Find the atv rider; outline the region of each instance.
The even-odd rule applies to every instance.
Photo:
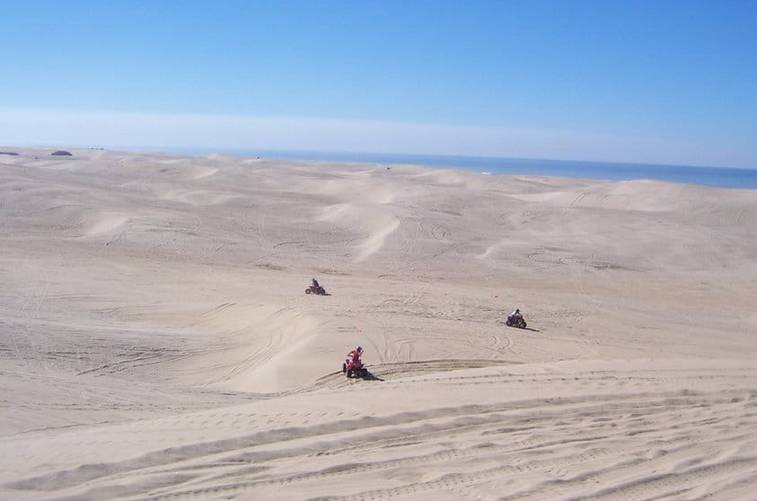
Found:
[[[347,359],[353,367],[362,367],[362,362],[360,358],[363,353],[363,350],[361,346],[359,346],[350,352]]]
[[[511,322],[516,323],[520,321],[523,317],[518,308],[516,308],[508,317],[508,318]]]
[[[318,282],[315,278],[312,278],[312,287],[314,290],[318,290],[320,286]]]

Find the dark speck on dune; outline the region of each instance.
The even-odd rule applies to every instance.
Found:
[[[69,152],[64,150],[58,150],[51,153],[52,156],[71,156],[73,155]]]

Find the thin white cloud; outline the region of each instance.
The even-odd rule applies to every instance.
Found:
[[[757,152],[697,142],[547,129],[437,125],[433,124],[337,119],[229,116],[223,115],[110,112],[88,112],[30,109],[0,109],[0,142],[9,145],[51,145],[168,148],[172,147],[234,149],[388,152],[448,155],[491,156],[702,165],[725,165],[739,167],[757,167]]]

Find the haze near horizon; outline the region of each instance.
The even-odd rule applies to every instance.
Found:
[[[737,1],[722,5],[703,2],[622,3],[590,2],[469,2],[360,2],[231,2],[209,5],[202,2],[165,3],[145,2],[14,2],[6,3],[0,53],[10,70],[4,75],[0,100],[0,142],[10,145],[59,145],[63,146],[249,148],[491,156],[744,167],[757,167],[757,34],[757,3]]]

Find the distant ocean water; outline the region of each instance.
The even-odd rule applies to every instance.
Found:
[[[263,150],[223,150],[224,153],[248,157],[256,157],[281,159],[371,163],[376,164],[411,164],[433,167],[456,168],[490,174],[500,174],[553,176],[613,181],[645,179],[728,188],[757,189],[757,170],[729,168],[620,163],[581,161],[551,160],[456,156],[331,152],[285,151]],[[204,154],[222,151],[206,149],[185,150],[181,153]]]

